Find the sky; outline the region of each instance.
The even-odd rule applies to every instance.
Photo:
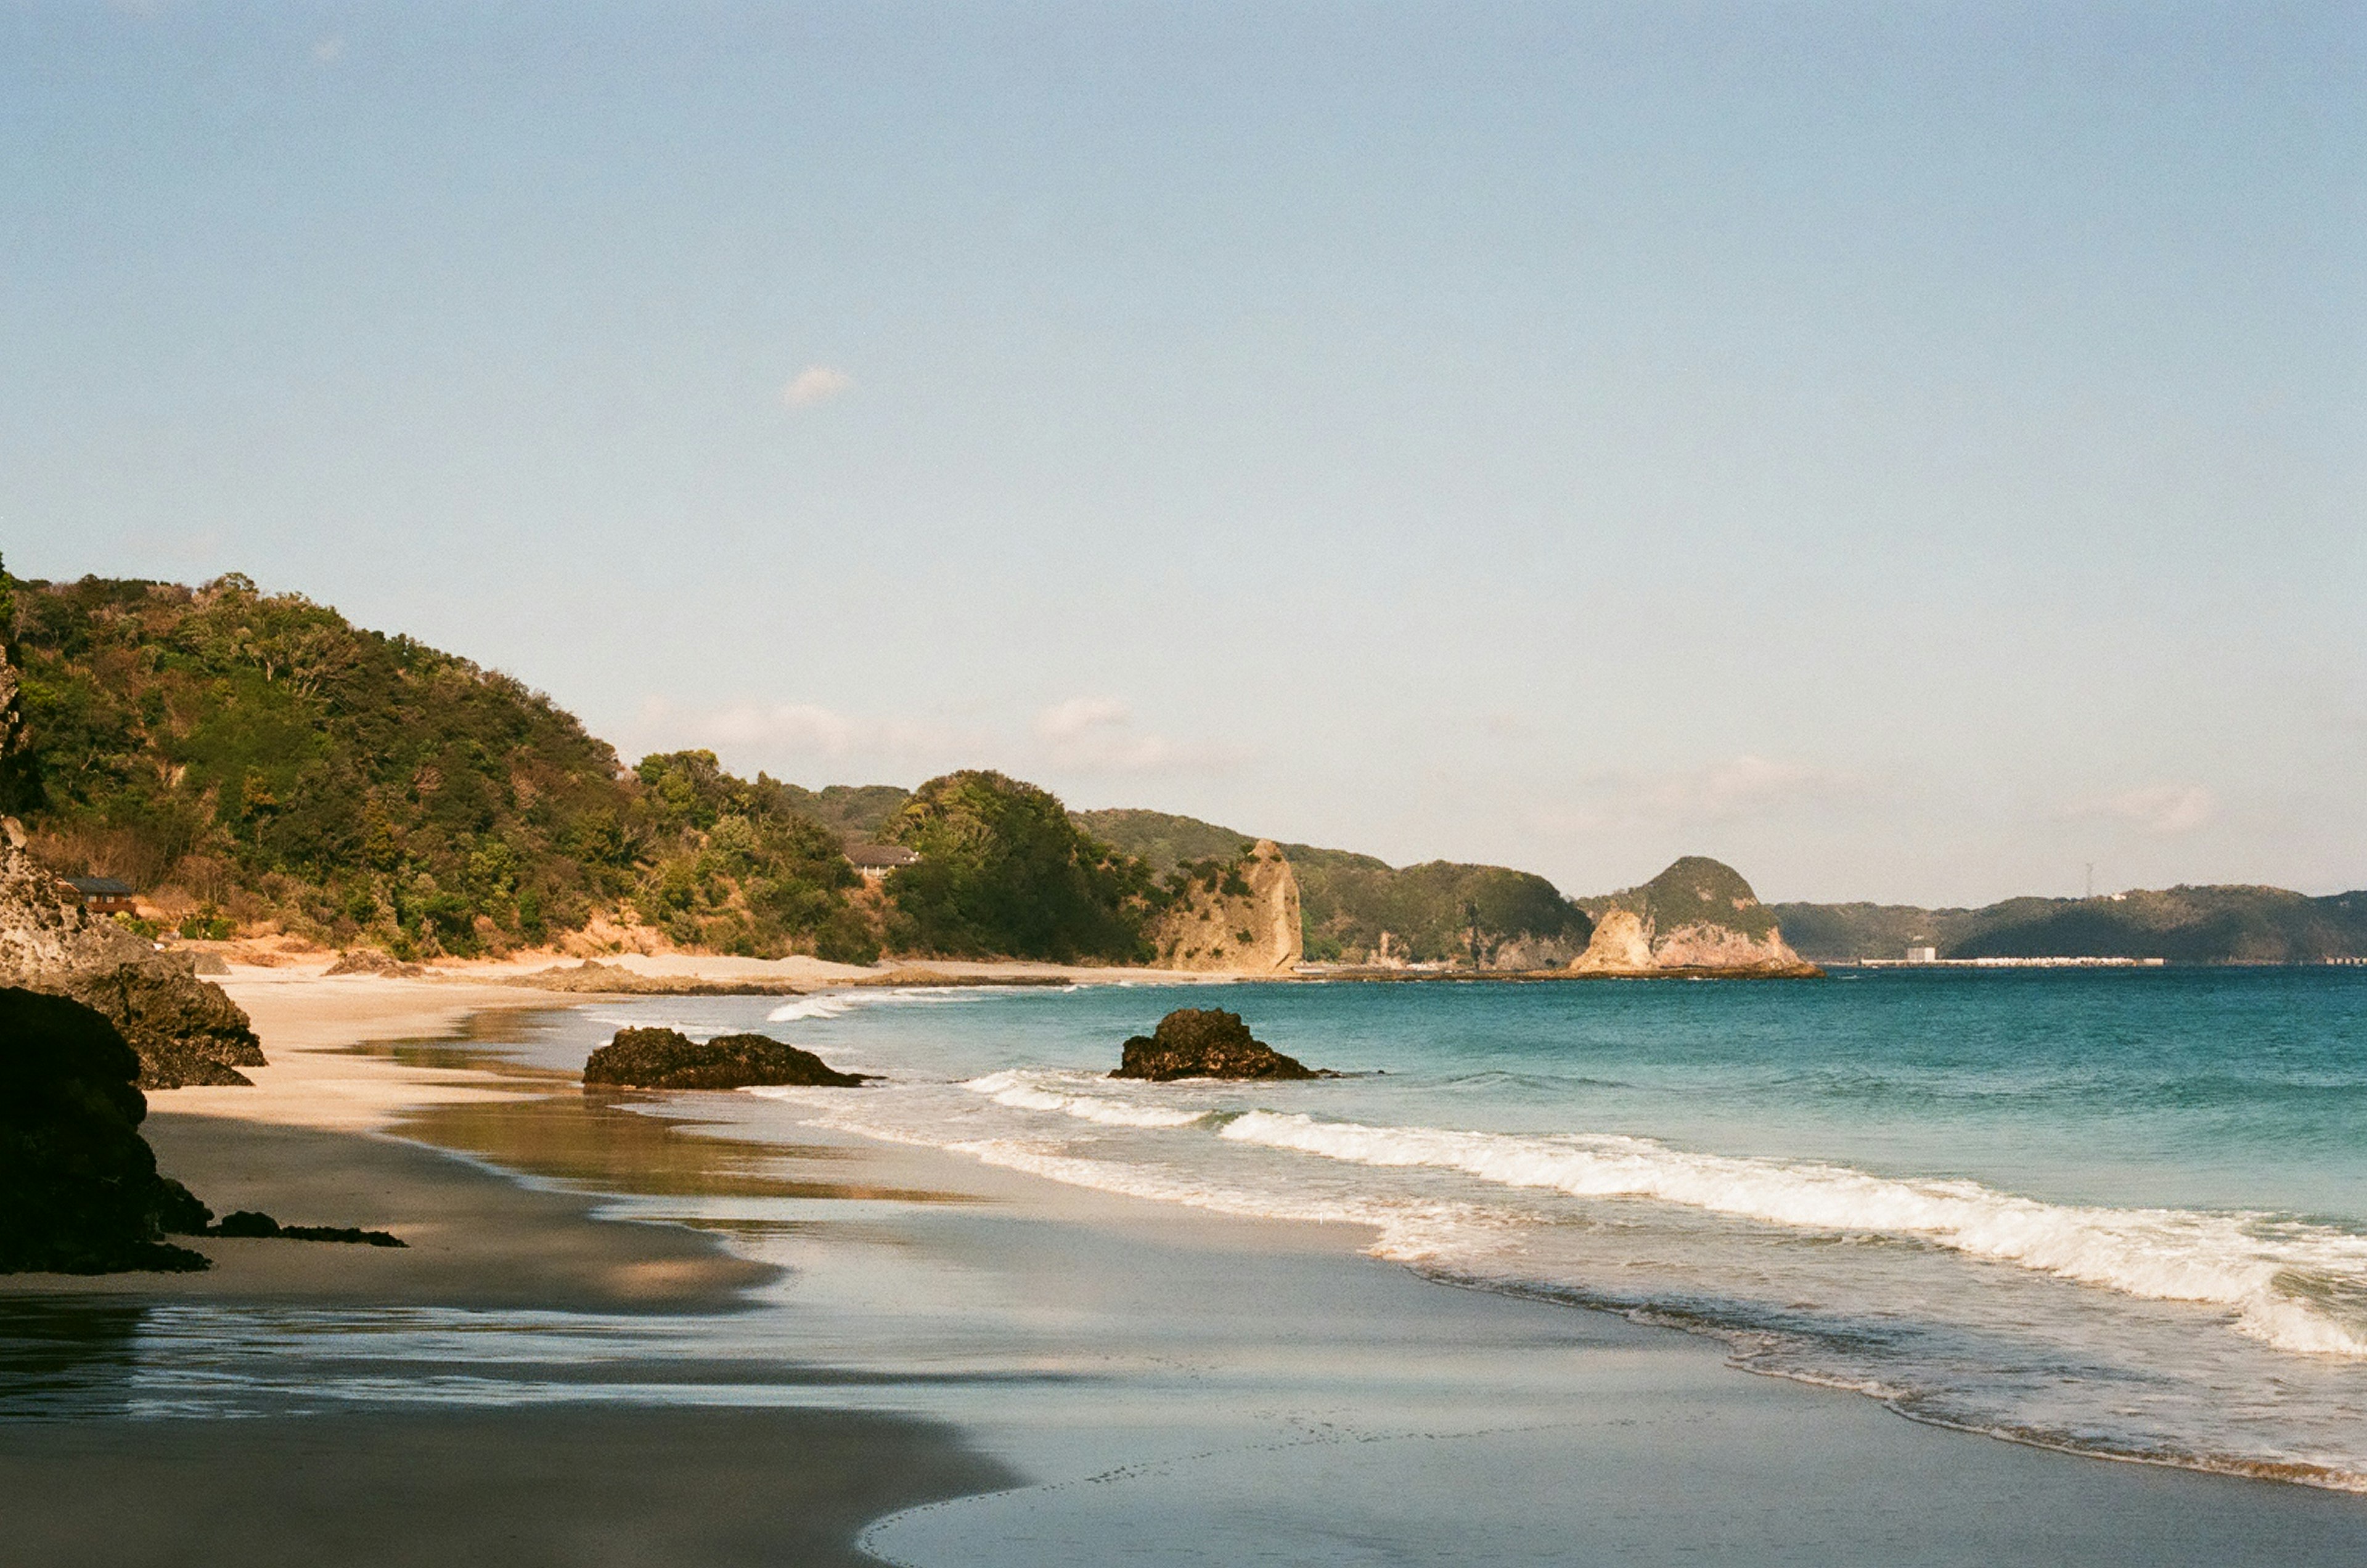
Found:
[[[1581,894],[1637,883],[1682,852],[1728,860],[1767,897],[1953,903],[2190,882],[2367,887],[2367,18],[2357,4],[1044,5],[0,5],[0,551],[18,576],[200,580],[232,570],[521,676],[632,756],[686,746],[812,786],[999,766],[1082,807],[1141,806],[1389,858],[1508,863]]]

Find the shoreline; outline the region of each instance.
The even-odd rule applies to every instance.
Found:
[[[1382,1516],[1450,1474],[1484,1492],[1489,1466],[1602,1476],[1603,1506],[1557,1525],[1609,1561],[1754,1561],[1718,1540],[1828,1545],[1818,1561],[1964,1563],[2015,1554],[2156,1562],[2290,1561],[2316,1550],[2367,1550],[2367,1510],[2345,1495],[2165,1467],[2105,1464],[1907,1419],[1863,1397],[1791,1380],[1737,1378],[1716,1342],[1606,1314],[1460,1287],[1363,1255],[1364,1228],[1240,1219],[1062,1185],[956,1155],[817,1133],[810,1145],[751,1144],[732,1124],[753,1110],[743,1096],[661,1097],[662,1114],[587,1104],[561,1072],[488,1062],[469,1042],[523,1014],[571,1010],[594,998],[370,977],[309,979],[281,971],[232,978],[273,1060],[252,1089],[191,1089],[151,1095],[163,1164],[210,1147],[215,1207],[232,1193],[287,1220],[406,1227],[474,1188],[468,1221],[409,1252],[275,1242],[201,1242],[222,1261],[212,1275],[0,1282],[0,1303],[243,1301],[322,1305],[468,1301],[478,1311],[589,1311],[746,1324],[785,1313],[786,1352],[809,1369],[844,1368],[895,1432],[861,1464],[912,1480],[967,1474],[964,1486],[889,1500],[814,1562],[851,1561],[855,1529],[894,1562],[1092,1562],[1095,1533],[1167,1518],[1216,1539],[1229,1526],[1199,1502],[1283,1486],[1266,1506],[1288,1515],[1335,1490]],[[594,1404],[570,1409],[574,1424],[457,1420],[450,1429],[553,1452],[660,1429],[692,1452],[733,1427],[721,1412]],[[1345,1421],[1394,1487],[1331,1470],[1323,1431]],[[217,1422],[173,1422],[175,1463],[228,1466]],[[47,1474],[23,1427],[0,1426],[0,1476]],[[163,1462],[161,1450],[86,1434],[73,1439],[133,1465]],[[454,1173],[398,1201],[386,1184],[402,1166]],[[1097,1488],[1078,1489],[1114,1452],[1135,1456]],[[344,1413],[364,1448],[379,1412]],[[553,1238],[549,1255],[520,1244],[538,1224]],[[772,1412],[781,1443],[804,1411]],[[1940,1474],[1944,1496],[1906,1506]],[[1069,1542],[1036,1558],[1014,1542]]]

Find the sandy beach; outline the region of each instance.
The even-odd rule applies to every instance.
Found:
[[[21,1388],[73,1391],[0,1425],[0,1485],[11,1498],[11,1550],[24,1562],[289,1561],[772,1562],[1003,1564],[1248,1561],[1988,1563],[2005,1560],[2191,1564],[2346,1561],[2367,1551],[2367,1505],[2349,1495],[2062,1455],[1908,1422],[1859,1395],[1737,1374],[1715,1342],[1569,1307],[1448,1287],[1364,1255],[1361,1228],[1242,1220],[1065,1186],[950,1155],[821,1131],[796,1145],[757,1139],[743,1095],[614,1102],[582,1095],[564,1068],[491,1049],[539,1027],[586,1030],[582,999],[498,987],[273,971],[232,976],[273,1059],[253,1087],[157,1093],[149,1128],[163,1164],[216,1206],[394,1230],[406,1249],[207,1240],[208,1275],[0,1281],[9,1363]],[[234,1384],[248,1420],[206,1419]]]

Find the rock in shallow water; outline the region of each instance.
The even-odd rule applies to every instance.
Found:
[[[1219,1010],[1178,1009],[1164,1016],[1150,1037],[1136,1036],[1124,1043],[1121,1066],[1109,1076],[1159,1081],[1195,1077],[1253,1079],[1308,1079],[1333,1075],[1311,1069],[1254,1039],[1239,1014]]]
[[[738,1032],[696,1043],[674,1029],[621,1029],[608,1044],[592,1052],[583,1070],[584,1086],[676,1089],[721,1089],[753,1086],[855,1087],[869,1076],[834,1071],[810,1053],[760,1034]]]
[[[163,1242],[164,1231],[202,1228],[210,1215],[185,1187],[157,1174],[153,1153],[138,1130],[147,1107],[134,1083],[141,1061],[114,1024],[95,1010],[70,999],[14,987],[0,989],[0,1271],[95,1273],[130,1269],[196,1270],[209,1266],[203,1256]]]

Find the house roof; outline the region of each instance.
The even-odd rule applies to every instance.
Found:
[[[890,868],[912,864],[920,860],[918,853],[906,846],[890,844],[864,843],[848,846],[844,852],[849,861],[857,867]]]
[[[129,897],[136,891],[128,882],[110,877],[83,876],[63,878],[64,882],[85,897],[110,896],[115,897]]]

